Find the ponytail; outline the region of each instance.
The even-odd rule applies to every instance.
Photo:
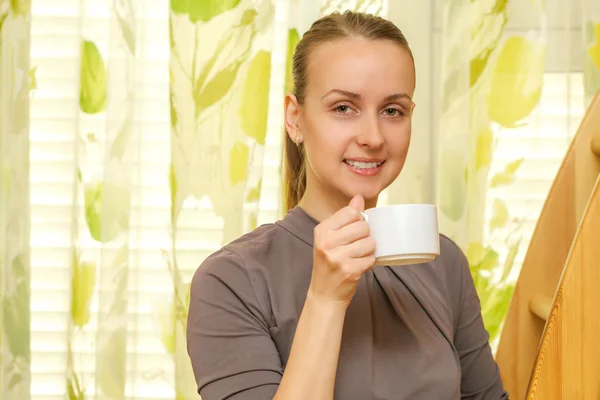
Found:
[[[285,213],[297,206],[305,191],[306,187],[306,178],[305,155],[302,145],[296,145],[285,131],[284,144],[283,148],[284,152],[283,194]]]

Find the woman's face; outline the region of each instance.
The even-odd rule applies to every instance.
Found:
[[[297,136],[305,147],[307,162],[307,194],[337,198],[341,201],[346,201],[359,193],[370,204],[376,203],[379,193],[395,180],[404,165],[411,137],[411,116],[414,104],[412,98],[415,86],[414,64],[408,50],[390,41],[375,41],[356,38],[340,40],[321,45],[312,51],[308,59],[308,77],[304,104],[299,105],[293,95],[286,98],[286,122],[290,138],[296,142]]]

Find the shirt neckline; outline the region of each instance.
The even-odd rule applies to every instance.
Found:
[[[319,222],[308,214],[302,207],[296,206],[288,212],[284,218],[276,223],[279,226],[309,245],[314,246],[314,229],[318,224]]]

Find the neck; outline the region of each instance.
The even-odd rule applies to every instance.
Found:
[[[317,183],[308,181],[305,192],[298,205],[309,215],[316,220],[320,222],[334,214],[342,208],[347,206],[352,198],[341,193],[332,191],[330,187],[328,190],[320,185],[310,183]],[[377,198],[365,199],[365,209],[374,208],[377,204]]]

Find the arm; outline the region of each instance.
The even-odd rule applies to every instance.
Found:
[[[346,306],[320,302],[309,292],[300,317],[292,345],[288,362],[281,384],[274,399],[278,400],[307,399],[324,400],[333,399],[334,387],[341,342],[343,324],[346,312]]]
[[[357,284],[364,272],[372,268],[375,262],[375,242],[370,236],[369,226],[358,212],[364,210],[364,200],[359,196],[355,196],[348,206],[321,222],[314,231],[313,268],[307,296],[295,333],[287,366],[275,398],[277,400],[294,400],[298,399],[333,400],[336,376],[344,321],[347,309],[355,293]]]
[[[268,328],[253,291],[248,276],[241,259],[238,255],[228,250],[222,250],[206,259],[194,275],[191,286],[187,331],[187,340],[188,352],[198,387],[198,392],[204,400],[241,399],[247,400],[272,399],[281,378],[282,368],[278,351],[269,334]]]
[[[347,304],[327,303],[316,298],[309,293],[299,320],[285,372],[282,367],[279,354],[271,338],[241,259],[234,253],[224,250],[206,260],[193,277],[191,288],[187,335],[188,350],[198,387],[198,392],[204,400],[229,399],[259,400],[274,399],[286,400],[301,399],[332,399],[343,324]]]
[[[466,257],[458,247],[456,247],[457,254],[455,262],[459,264],[461,280],[460,295],[460,312],[454,341],[460,360],[462,376],[461,383],[461,399],[468,400],[501,400],[508,399],[508,395],[504,390],[499,372],[498,366],[493,357],[489,343],[489,333],[485,330],[481,312],[481,307]]]

